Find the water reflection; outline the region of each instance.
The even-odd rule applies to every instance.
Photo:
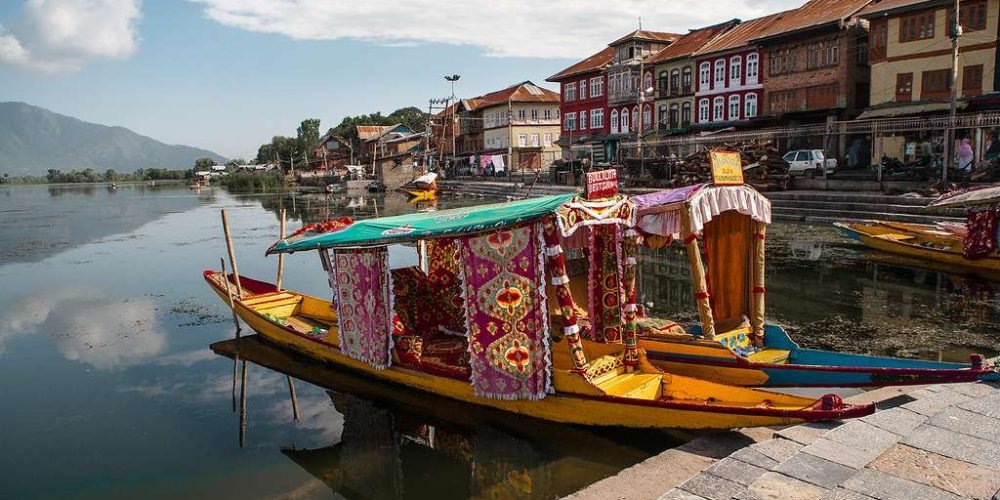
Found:
[[[796,224],[774,224],[769,230],[767,245],[767,313],[769,321],[783,324],[802,346],[843,351],[929,358],[965,362],[972,351],[995,356],[998,351],[997,325],[1000,321],[1000,305],[997,300],[998,284],[981,278],[916,267],[920,262],[894,259],[878,252],[861,252],[840,242],[831,228],[807,226]],[[687,258],[682,248],[674,246],[662,250],[643,252],[641,256],[640,290],[645,303],[655,315],[669,317],[678,321],[696,321],[697,313],[692,296]]]
[[[241,358],[254,363],[254,370],[269,369],[327,388],[332,407],[315,402],[298,403],[305,422],[331,412],[342,416],[341,430],[330,445],[316,448],[282,447],[281,452],[335,493],[349,498],[552,498],[565,495],[644,459],[678,442],[678,436],[660,431],[599,430],[556,425],[506,413],[497,412],[393,386],[298,357],[262,342],[256,336],[213,344],[212,349],[223,356],[232,356],[238,348]],[[287,423],[292,417],[287,403],[278,412]]]
[[[48,336],[62,356],[68,360],[82,362],[100,370],[117,370],[150,360],[165,351],[167,344],[166,334],[156,319],[154,302],[147,299],[129,299],[115,298],[98,289],[57,289],[14,300],[0,317],[0,352],[3,352],[4,341],[16,335],[43,333]]]

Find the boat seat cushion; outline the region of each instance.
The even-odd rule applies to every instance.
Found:
[[[437,375],[465,380],[469,379],[471,372],[468,351],[468,341],[463,337],[441,334],[437,334],[426,337],[415,335],[395,335],[393,351],[395,361],[403,366]]]

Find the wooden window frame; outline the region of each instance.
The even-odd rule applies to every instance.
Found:
[[[913,100],[913,72],[908,73],[897,73],[896,77],[895,98],[895,102],[908,102]],[[909,90],[904,93],[900,90],[905,87]]]

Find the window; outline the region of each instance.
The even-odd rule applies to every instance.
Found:
[[[691,102],[684,102],[682,105],[681,123],[681,127],[686,127],[690,125],[691,121]]]
[[[827,85],[814,86],[806,88],[806,100],[805,105],[807,110],[828,109],[837,107],[839,92],[839,84],[829,84]]]
[[[886,18],[872,20],[870,23],[869,44],[869,59],[873,62],[883,61],[886,56],[888,33],[888,23]],[[859,43],[859,47],[862,45]]]
[[[681,91],[684,93],[691,93],[692,75],[692,71],[690,67],[683,68],[681,84],[682,88]]]
[[[986,28],[986,21],[987,3],[984,1],[970,1],[968,2],[962,2],[960,6],[960,19],[963,32],[967,32],[981,30]],[[949,5],[948,11],[948,25],[949,31],[954,24],[954,8]]]
[[[671,91],[675,94],[680,92],[680,71],[677,69],[672,69],[670,77],[670,87]]]
[[[569,131],[575,130],[576,120],[576,113],[567,113],[564,117],[564,130]]]
[[[643,106],[642,120],[644,128],[650,127],[652,123],[652,110],[650,105],[647,104]]]
[[[808,46],[807,53],[807,69],[813,69],[830,66],[836,66],[839,62],[839,47],[835,39],[821,42],[813,43]]]
[[[543,112],[544,119],[546,120],[550,120],[552,117],[552,110],[549,109],[545,109]]]
[[[770,110],[772,113],[777,114],[798,110],[798,94],[797,90],[789,90],[785,91],[777,91],[769,93],[768,101]]]
[[[736,86],[740,85],[741,76],[742,72],[742,57],[737,55],[730,59],[730,72],[729,76],[731,86]]]
[[[527,114],[526,110],[522,109],[518,109],[518,120],[523,121],[526,119]]]
[[[669,116],[669,123],[671,129],[675,129],[680,128],[680,124],[679,109],[678,105],[675,103],[670,105]]]
[[[643,84],[640,90],[641,92],[645,92],[645,90],[653,87],[653,76],[652,72],[646,72],[643,78]]]
[[[729,98],[729,108],[728,112],[729,120],[740,120],[740,108],[741,100],[739,95],[731,95]]]
[[[935,11],[931,11],[913,14],[902,17],[899,22],[899,42],[905,42],[934,38],[935,22]]]
[[[594,109],[589,113],[591,113],[590,124],[591,129],[600,129],[604,127],[603,121],[603,117],[604,109]]]
[[[543,146],[546,147],[551,147],[553,143],[553,138],[552,133],[545,133],[543,139]]]
[[[725,101],[723,97],[720,96],[713,99],[713,121],[724,121]]]
[[[699,123],[704,123],[709,121],[709,99],[701,99],[699,102]]]
[[[926,71],[922,72],[921,87],[921,100],[926,100],[941,99],[950,97],[950,88],[951,70],[946,69],[940,70]]]
[[[530,112],[531,120],[538,120],[538,110],[536,109],[532,109]]]
[[[710,80],[710,64],[707,62],[700,64],[699,75],[699,90],[706,90],[709,88]]]
[[[563,101],[574,101],[576,98],[576,83],[570,84],[564,84],[564,96]]]
[[[639,125],[639,112],[638,107],[633,108],[630,122],[631,124],[631,129],[638,129]]]
[[[715,69],[714,78],[715,88],[720,88],[725,86],[725,78],[726,64],[724,59],[720,59],[715,61]]]
[[[789,49],[782,49],[773,51],[769,53],[769,75],[779,75],[794,72],[797,68],[797,51]]]
[[[603,77],[595,77],[590,79],[590,95],[592,98],[602,96],[603,94]]]
[[[752,53],[747,56],[746,69],[746,80],[748,84],[756,83],[758,78],[758,71],[759,67],[758,60],[758,53]]]
[[[620,133],[628,133],[630,129],[629,124],[629,114],[628,110],[622,110],[621,114],[620,125]]]
[[[658,75],[656,85],[657,90],[661,92],[667,92],[669,88],[669,79],[667,71],[661,71]]]
[[[750,93],[745,96],[744,105],[744,115],[746,119],[753,118],[757,116],[757,93]]]
[[[579,130],[583,131],[587,129],[588,128],[587,121],[587,111],[580,111],[579,114]]]
[[[971,97],[980,95],[982,93],[983,73],[983,65],[976,65],[966,66],[963,68],[962,83],[962,94],[966,97]]]
[[[660,105],[658,108],[658,122],[659,128],[672,128],[671,125],[668,113],[668,107],[665,105]]]
[[[587,80],[581,80],[578,85],[579,99],[582,100],[587,99]]]
[[[518,139],[518,147],[526,147],[527,145],[527,135],[525,134],[519,134]]]
[[[899,73],[897,75],[896,84],[895,99],[897,102],[912,101],[912,95],[913,73]]]
[[[530,145],[533,147],[539,147],[540,144],[539,139],[539,134],[535,133],[530,135]]]
[[[610,122],[611,133],[618,133],[619,125],[619,114],[617,110],[612,110],[611,115],[611,124]]]

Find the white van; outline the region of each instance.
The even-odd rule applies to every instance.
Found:
[[[833,173],[837,165],[837,160],[833,158],[826,158],[824,152],[818,149],[811,150],[798,150],[790,151],[782,157],[789,165],[789,169],[788,174],[792,176],[799,176],[803,175],[809,178],[813,178],[824,175],[822,169],[824,164],[828,175]]]

